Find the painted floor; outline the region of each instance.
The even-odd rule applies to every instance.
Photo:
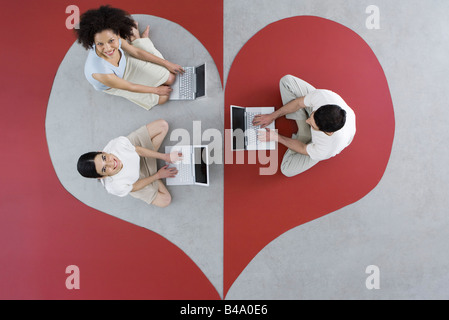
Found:
[[[6,40],[16,45],[2,52],[6,73],[1,96],[2,164],[4,170],[1,197],[1,252],[0,299],[276,299],[449,299],[448,219],[447,215],[448,149],[445,145],[446,129],[447,74],[448,24],[445,14],[449,5],[442,1],[340,1],[249,0],[179,1],[164,3],[110,1],[111,5],[128,10],[142,26],[149,23],[153,42],[166,58],[180,64],[206,62],[208,69],[208,98],[189,103],[171,102],[148,112],[124,100],[93,91],[83,77],[82,70],[86,52],[75,41],[74,33],[64,25],[70,14],[65,9],[71,4],[83,11],[103,4],[95,1],[81,1],[44,6],[42,2],[8,3],[4,12],[20,12],[25,18],[17,31],[24,35],[39,26],[40,36],[18,41],[14,34],[5,34]],[[171,130],[182,129],[195,141],[214,143],[224,148],[223,161],[228,158],[224,131],[229,128],[229,104],[280,106],[279,79],[284,74],[297,75],[319,87],[339,92],[355,110],[358,118],[356,139],[343,153],[299,176],[287,179],[279,171],[273,175],[259,176],[260,165],[249,163],[251,153],[245,153],[245,164],[217,162],[211,166],[211,187],[170,187],[174,202],[167,209],[156,209],[130,197],[118,198],[106,194],[99,183],[78,178],[75,167],[79,153],[103,147],[109,140],[159,118],[168,120]],[[80,275],[80,289],[68,289],[66,283],[74,264]],[[292,134],[295,127],[285,119],[276,122],[281,133]],[[276,153],[279,163],[285,149],[280,146]],[[11,16],[1,19],[6,26],[14,20]],[[167,138],[163,145],[176,144]]]

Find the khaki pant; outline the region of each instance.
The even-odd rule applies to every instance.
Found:
[[[130,141],[132,145],[141,147],[157,151],[155,150],[146,126],[142,126],[137,130],[128,135],[127,137]],[[142,189],[134,192],[128,193],[135,198],[142,200],[149,204],[151,204],[158,194],[159,183],[157,180]],[[157,173],[157,163],[156,159],[152,158],[140,157],[140,169],[139,180],[153,175]]]
[[[305,96],[316,89],[311,85],[305,81],[290,75],[286,75],[280,81],[280,91],[283,104],[284,105],[293,100]],[[284,155],[281,165],[281,171],[285,176],[290,177],[297,175],[309,169],[320,161],[313,160],[307,155],[300,154],[290,149],[288,149]],[[311,142],[311,128],[306,122],[306,121],[312,112],[312,108],[308,107],[286,115],[287,119],[295,120],[298,127],[298,132],[291,137],[307,144]]]

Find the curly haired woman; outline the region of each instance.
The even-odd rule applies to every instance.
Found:
[[[87,79],[95,89],[106,93],[123,97],[148,110],[154,106],[168,101],[171,90],[170,85],[174,82],[177,73],[185,72],[182,67],[164,59],[162,55],[154,46],[149,37],[149,26],[140,36],[137,27],[137,23],[123,10],[102,5],[99,9],[91,9],[81,15],[79,27],[76,31],[79,43],[89,51],[84,70]]]

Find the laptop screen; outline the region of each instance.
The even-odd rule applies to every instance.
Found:
[[[244,149],[244,133],[246,129],[245,120],[245,109],[240,107],[235,107],[231,106],[232,131],[233,135],[232,136],[233,142],[232,144],[233,150],[240,150]]]
[[[233,132],[234,131],[238,129],[240,129],[243,131],[245,131],[245,108],[231,107],[232,127]]]
[[[206,162],[205,163],[205,159],[207,159],[207,154],[203,154],[208,150],[204,147],[196,147],[194,148],[195,170],[195,177],[196,183],[207,184],[208,182],[208,166]]]
[[[201,97],[205,95],[205,66],[203,63],[203,65],[196,67],[196,91],[196,98]]]

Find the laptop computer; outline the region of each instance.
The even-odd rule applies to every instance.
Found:
[[[260,126],[255,126],[252,124],[254,117],[259,114],[269,114],[275,111],[275,107],[243,107],[231,105],[231,126],[233,134],[232,141],[232,150],[236,151],[239,150],[275,150],[275,141],[265,142],[258,141],[258,130],[266,130],[264,129],[260,129]],[[272,130],[276,130],[274,120],[270,125],[266,127]]]
[[[196,185],[209,186],[209,160],[208,145],[190,145],[188,146],[165,146],[165,152],[168,153],[175,151],[182,153],[182,160],[176,163],[166,163],[171,167],[176,167],[179,173],[173,178],[166,178],[166,185]]]
[[[173,89],[170,95],[170,100],[194,100],[198,98],[206,96],[205,71],[206,73],[205,64],[203,64],[196,67],[182,67],[186,71],[182,74],[178,74],[175,81],[171,87]]]

